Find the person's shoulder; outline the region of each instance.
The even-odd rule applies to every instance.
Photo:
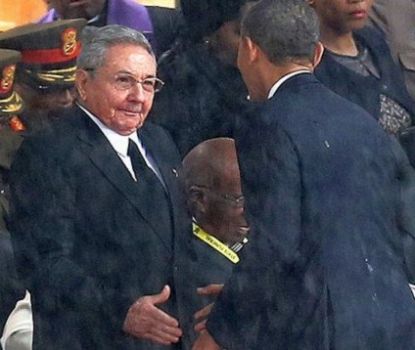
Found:
[[[45,127],[26,136],[23,142],[24,147],[32,147],[36,148],[41,147],[42,149],[54,151],[65,145],[74,145],[73,139],[75,134],[75,130],[78,129],[80,116],[79,111],[76,107],[71,108],[61,109],[50,112],[48,116],[49,120]]]
[[[141,131],[151,136],[153,140],[157,140],[157,142],[161,145],[171,145],[175,148],[175,145],[169,131],[162,126],[149,121],[143,125]]]
[[[147,121],[139,131],[144,134],[147,139],[156,144],[158,149],[162,150],[166,153],[175,158],[179,157],[177,147],[170,134],[165,128],[157,124]]]
[[[370,48],[374,48],[379,47],[383,49],[385,48],[389,48],[384,35],[381,31],[371,26],[368,25],[354,32],[354,36],[360,41],[360,43]]]

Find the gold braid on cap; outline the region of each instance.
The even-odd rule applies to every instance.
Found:
[[[25,70],[26,74],[27,74],[36,78],[39,80],[49,82],[74,82],[75,80],[75,76],[76,66],[73,66],[73,67],[62,69],[49,70],[32,72],[34,71],[27,69]]]
[[[4,99],[0,99],[0,112],[3,113],[7,113],[7,114],[19,112],[22,108],[23,104],[23,102],[20,96],[14,90],[13,92],[8,98]]]

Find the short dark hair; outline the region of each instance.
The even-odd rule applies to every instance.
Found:
[[[314,10],[309,6],[305,0],[261,0],[251,7],[246,13],[242,21],[241,34],[248,37],[261,48],[271,62],[277,64],[298,59],[312,59],[315,47],[319,39],[319,22]]]

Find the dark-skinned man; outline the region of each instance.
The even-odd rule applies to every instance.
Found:
[[[189,261],[189,278],[192,285],[188,288],[189,296],[189,317],[199,310],[196,316],[196,321],[203,322],[211,307],[212,303],[231,273],[233,268],[240,260],[239,253],[246,242],[249,229],[244,213],[244,199],[241,189],[240,175],[234,142],[231,138],[217,138],[204,141],[195,147],[185,156],[181,175],[187,198],[188,207],[193,219],[192,256],[195,260]],[[195,320],[191,319],[188,328],[194,339],[193,329]]]
[[[10,313],[19,299],[23,298],[24,294],[24,289],[20,284],[17,277],[14,261],[13,251],[10,239],[10,235],[7,229],[6,223],[9,210],[9,175],[12,160],[16,152],[22,141],[22,137],[18,131],[13,130],[11,126],[23,109],[23,102],[20,96],[14,89],[16,66],[22,57],[19,52],[11,50],[0,50],[0,291],[0,333],[3,332],[3,328]]]
[[[75,99],[75,79],[76,61],[81,49],[80,39],[82,30],[86,23],[85,19],[77,19],[73,20],[63,20],[58,22],[46,24],[29,24],[17,27],[0,34],[0,47],[20,51],[22,56],[16,75],[16,90],[22,97],[25,102],[25,110],[20,115],[22,129],[28,134],[46,127],[51,119],[55,117],[54,111],[60,109],[71,107]]]
[[[387,135],[366,112],[325,88],[312,74],[313,67],[319,62],[322,54],[317,17],[303,0],[262,0],[249,9],[243,20],[238,58],[238,64],[252,100],[263,104],[262,110],[244,120],[244,125],[235,136],[248,220],[251,226],[250,243],[244,250],[245,254],[221,292],[209,317],[206,327],[194,345],[195,350],[221,349],[336,349],[382,350],[411,348],[415,342],[415,304],[404,268],[401,237],[402,180],[400,176],[402,166],[408,166],[408,160],[394,140]]]

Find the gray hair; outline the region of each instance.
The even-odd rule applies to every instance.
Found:
[[[305,0],[261,0],[250,8],[245,15],[242,21],[241,34],[248,37],[257,45],[258,45],[272,63],[278,64],[299,59],[312,59],[316,45],[319,39],[319,22],[314,10],[309,6]]]
[[[120,25],[109,25],[102,27],[95,27],[89,26],[85,27],[81,35],[82,49],[77,61],[77,67],[81,69],[95,70],[103,65],[105,60],[107,50],[114,45],[123,44],[130,44],[139,46],[143,48],[154,57],[154,53],[150,44],[143,34],[133,29]]]

